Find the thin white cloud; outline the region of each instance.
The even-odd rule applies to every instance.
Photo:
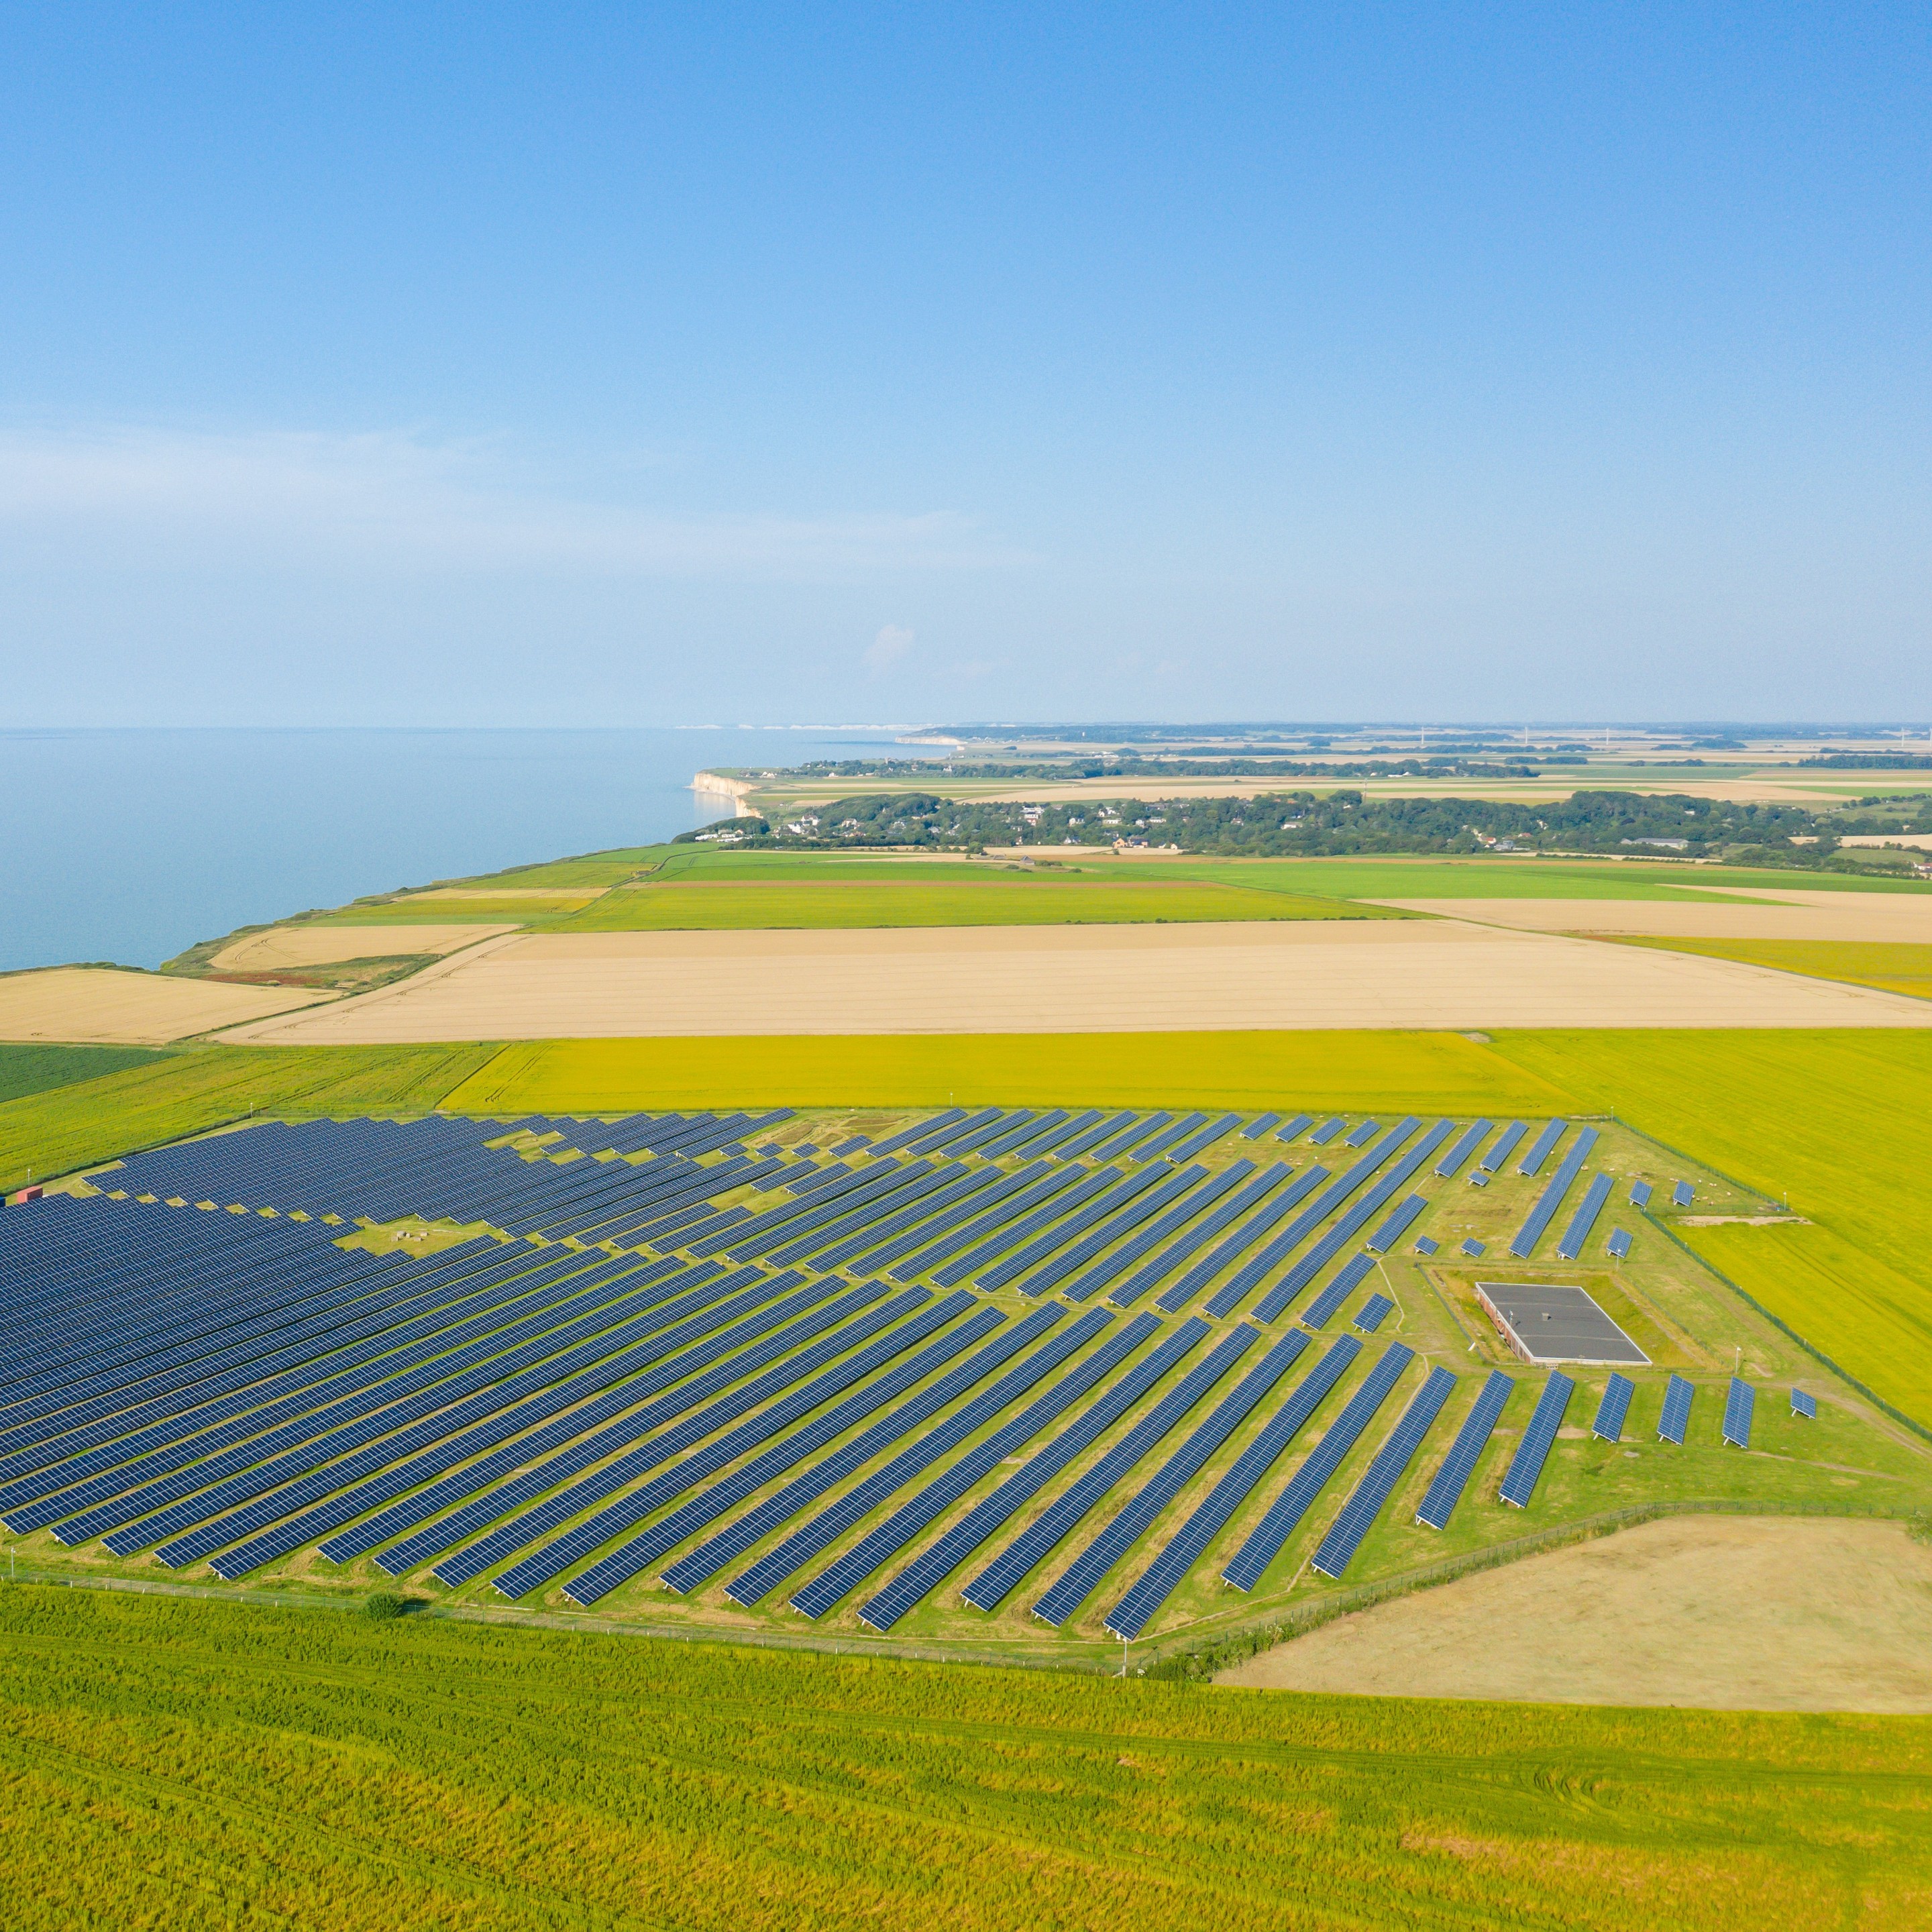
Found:
[[[876,674],[886,672],[908,654],[914,640],[914,634],[910,628],[889,623],[880,628],[864,654],[867,667]]]
[[[539,572],[614,575],[814,577],[995,567],[1019,561],[1019,553],[981,534],[968,519],[945,512],[793,517],[755,514],[681,515],[544,488],[518,475],[494,447],[481,442],[439,442],[400,434],[210,433],[133,428],[58,432],[0,431],[0,538],[16,562],[91,554],[98,562],[330,566],[388,569]]]

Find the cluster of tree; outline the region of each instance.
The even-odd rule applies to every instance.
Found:
[[[1118,841],[1228,856],[1314,856],[1406,854],[1474,854],[1491,849],[1682,856],[1814,868],[1897,863],[1897,855],[1841,854],[1836,838],[1852,824],[1798,806],[1604,790],[1580,791],[1567,800],[1532,803],[1455,798],[1370,798],[1348,788],[1321,795],[1301,790],[1254,796],[1160,800],[1070,800],[1036,803],[957,800],[927,791],[860,794],[775,820],[740,818],[683,836],[742,844],[800,848],[908,847],[975,850],[990,846],[1108,847]],[[1887,820],[1874,822],[1880,831],[1904,829]]]
[[[1370,762],[1310,761],[1246,755],[1162,754],[1155,758],[1126,752],[1022,763],[954,761],[938,766],[928,760],[888,760],[815,762],[795,768],[800,775],[856,779],[943,776],[1002,782],[1124,777],[1181,777],[1363,778],[1533,778],[1540,775],[1537,765],[1522,761],[1478,763],[1460,758],[1414,756]],[[1558,758],[1558,763],[1584,763],[1578,758]]]
[[[1835,769],[1920,770],[1932,769],[1932,754],[1900,752],[1859,752],[1834,750],[1798,760],[1802,766]]]

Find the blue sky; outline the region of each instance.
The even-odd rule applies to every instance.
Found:
[[[0,8],[0,722],[619,724],[1046,717],[1922,718],[1932,712],[1928,465],[1932,44],[1925,6],[1180,7],[106,7]]]

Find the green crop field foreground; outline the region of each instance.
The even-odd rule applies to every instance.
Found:
[[[20,1586],[0,1588],[10,1922],[30,1928],[458,1927],[475,1932],[644,1927],[742,1932],[862,1925],[1006,1928],[1630,1928],[1905,1927],[1932,1916],[1932,1720],[1562,1708],[1320,1697],[632,1640],[413,1618],[392,1620]]]

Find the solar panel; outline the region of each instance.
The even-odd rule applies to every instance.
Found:
[[[667,1587],[682,1593],[696,1588],[812,1502],[866,1466],[880,1451],[902,1440],[1050,1330],[1067,1312],[1053,1304],[1031,1310],[1020,1324],[997,1335],[950,1372],[928,1384],[826,1457],[813,1464],[748,1512],[666,1568],[661,1579]]]
[[[1292,1142],[1312,1124],[1313,1117],[1306,1113],[1298,1113],[1280,1126],[1274,1137],[1283,1143]]]
[[[1469,1258],[1480,1258],[1486,1251],[1486,1244],[1474,1238],[1465,1238],[1460,1245],[1460,1252]]]
[[[1414,1359],[1414,1352],[1401,1342],[1391,1343],[1223,1571],[1223,1581],[1246,1592],[1256,1587]]]
[[[1034,1614],[1057,1628],[1077,1611],[1107,1572],[1124,1556],[1269,1393],[1308,1345],[1305,1336],[1294,1330],[1273,1344],[1264,1356],[1102,1530],[1034,1607]]]
[[[1612,1229],[1606,1241],[1607,1250],[1612,1258],[1620,1261],[1628,1258],[1632,1250],[1632,1237],[1628,1232],[1621,1228]]]
[[[1613,1444],[1620,1440],[1635,1384],[1620,1372],[1612,1372],[1608,1379],[1592,1426],[1593,1438]]]
[[[1351,1258],[1340,1270],[1300,1318],[1306,1326],[1317,1330],[1323,1326],[1356,1286],[1372,1271],[1375,1265],[1372,1256],[1361,1255]]]
[[[1478,1165],[1478,1172],[1487,1175],[1499,1172],[1505,1161],[1527,1131],[1526,1123],[1514,1120],[1504,1127]]]
[[[1360,1352],[1360,1345],[1350,1336],[1334,1342],[1283,1402],[1104,1620],[1107,1629],[1124,1640],[1136,1637],[1268,1473]]]
[[[1501,1500],[1516,1508],[1527,1508],[1556,1438],[1575,1386],[1571,1379],[1560,1372],[1553,1372],[1546,1382],[1500,1490]]]
[[[1500,1370],[1492,1370],[1427,1490],[1417,1514],[1417,1522],[1439,1531],[1444,1528],[1464,1492],[1515,1384],[1510,1378]]]
[[[1113,1487],[1129,1474],[1232,1369],[1260,1338],[1259,1332],[1244,1324],[1232,1330],[1130,1430],[1107,1451],[989,1565],[968,1582],[961,1593],[964,1601],[982,1610],[994,1611],[1028,1571],[1034,1568]]]
[[[1042,1447],[858,1610],[861,1621],[881,1631],[888,1630],[1024,1507],[1028,1502],[1118,1421],[1210,1333],[1207,1323],[1190,1318],[1144,1361],[1118,1378],[1060,1433]]]
[[[1394,1310],[1395,1304],[1387,1294],[1377,1293],[1369,1298],[1356,1315],[1354,1324],[1365,1333],[1374,1333]]]
[[[1694,1189],[1688,1180],[1678,1180],[1673,1187],[1672,1198],[1673,1206],[1682,1208],[1693,1204],[1694,1199]]]
[[[1424,1196],[1412,1194],[1400,1202],[1380,1226],[1366,1239],[1364,1245],[1371,1254],[1384,1254],[1397,1244],[1405,1232],[1428,1204]]]
[[[1344,1144],[1352,1148],[1358,1148],[1367,1144],[1379,1130],[1379,1122],[1370,1118],[1360,1123],[1344,1138]]]
[[[1113,1290],[1108,1298],[1116,1306],[1129,1307],[1150,1288],[1247,1215],[1277,1188],[1292,1170],[1284,1163],[1272,1163],[1246,1181],[1237,1192],[1188,1226]],[[1221,1264],[1214,1264],[1204,1276],[1195,1269],[1161,1298],[1158,1305],[1166,1312],[1177,1312],[1192,1295],[1200,1280],[1210,1277]],[[1238,1252],[1272,1224],[1264,1216],[1257,1215],[1239,1235],[1223,1246],[1222,1253]],[[1242,1161],[1234,1166],[1244,1168],[1250,1164]]]
[[[1598,1138],[1597,1130],[1587,1126],[1582,1128],[1555,1173],[1552,1176],[1509,1248],[1510,1255],[1519,1259],[1528,1259],[1548,1226]]]
[[[1456,1376],[1438,1366],[1430,1374],[1318,1546],[1310,1566],[1322,1574],[1340,1580],[1456,1386]]]
[[[1815,1420],[1817,1418],[1817,1406],[1816,1398],[1810,1394],[1795,1388],[1791,1390],[1790,1400],[1791,1413],[1798,1418]]]
[[[1102,1310],[1090,1310],[1016,1364],[990,1387],[931,1427],[889,1462],[803,1524],[726,1586],[726,1596],[748,1608],[754,1606],[905,1485],[983,1428],[1108,1327],[1113,1319]],[[1021,1325],[1023,1330],[1048,1311],[1036,1310]]]
[[[542,1586],[618,1534],[629,1530],[748,1450],[758,1448],[928,1334],[937,1308],[928,1308],[909,1322],[871,1340],[864,1323],[856,1323],[778,1366],[769,1387],[755,1392],[748,1387],[716,1415],[704,1414],[614,1466],[598,1474],[606,1494],[650,1468],[657,1472],[493,1579],[493,1588],[512,1599]],[[700,1448],[693,1446],[700,1427],[706,1436],[739,1414],[747,1418]],[[892,1317],[907,1298],[898,1296],[869,1318],[875,1324]],[[749,1414],[757,1401],[789,1384],[782,1401]],[[842,1360],[836,1357],[868,1340],[870,1344]],[[580,1494],[568,1515],[581,1509],[586,1498]]]
[[[1408,1181],[1450,1132],[1450,1124],[1445,1120],[1427,1131],[1358,1202],[1342,1214],[1331,1228],[1262,1298],[1256,1307],[1256,1318],[1264,1322],[1275,1319],[1323,1267],[1343,1249]],[[1358,1166],[1378,1160],[1399,1137],[1406,1137],[1413,1123],[1406,1122],[1391,1132]]]
[[[1633,1183],[1629,1197],[1630,1204],[1640,1209],[1646,1208],[1652,1199],[1654,1190],[1652,1184],[1646,1180],[1640,1180]]]
[[[789,1599],[791,1606],[814,1618],[826,1614],[852,1589],[909,1544],[1004,1460],[1096,1384],[1112,1376],[1131,1353],[1156,1332],[1160,1325],[1152,1316],[1136,1316],[1121,1331],[1076,1365],[1054,1387],[949,1468]]]
[[[1433,1256],[1438,1252],[1439,1244],[1430,1236],[1422,1236],[1418,1238],[1413,1246],[1413,1252],[1426,1258]]]
[[[1240,1130],[1244,1138],[1258,1140],[1264,1137],[1270,1130],[1277,1125],[1283,1118],[1280,1114],[1268,1112],[1262,1114]]]
[[[1310,1144],[1317,1146],[1324,1146],[1342,1132],[1346,1122],[1339,1116],[1326,1120],[1309,1136]]]
[[[1694,1391],[1694,1385],[1681,1376],[1672,1374],[1668,1382],[1658,1432],[1660,1439],[1681,1447],[1684,1442]]]
[[[1560,1140],[1567,1127],[1567,1122],[1558,1118],[1546,1123],[1516,1169],[1520,1176],[1534,1178]]]
[[[983,1305],[973,1322],[856,1392],[778,1441],[709,1488],[682,1504],[638,1537],[604,1556],[566,1586],[566,1598],[587,1607],[806,1458],[905,1391],[987,1330]],[[762,1420],[746,1426],[691,1460],[684,1469],[668,1472],[656,1486],[664,1498],[723,1466],[738,1450],[775,1431]],[[794,1406],[794,1415],[802,1410],[806,1399],[802,1394]]]
[[[652,1443],[599,1474],[607,1492],[640,1470],[664,1460],[772,1395],[793,1388],[783,1401],[746,1424],[730,1439],[754,1442],[932,1332],[938,1309],[921,1306],[924,1292],[914,1291],[872,1308],[766,1372]],[[380,1468],[451,1432],[472,1418],[460,1408],[432,1418],[422,1430],[382,1444],[366,1457],[354,1457],[226,1520],[212,1524],[158,1552],[165,1562],[185,1549],[184,1561],[235,1540],[237,1529],[259,1532],[213,1561],[217,1573],[232,1580],[358,1515],[369,1502],[382,1502],[448,1466],[447,1455],[425,1456],[420,1468],[406,1461],[379,1477]],[[351,1479],[374,1478],[365,1491],[320,1500]],[[793,1386],[830,1363],[837,1365],[804,1389]],[[913,1318],[875,1341],[880,1331],[909,1313]],[[620,1511],[637,1500],[634,1496],[613,1508]],[[841,1363],[838,1358],[856,1348],[860,1353]],[[862,1301],[841,1297],[848,1306],[862,1306]],[[877,1284],[866,1292],[876,1300]]]
[[[1558,1258],[1573,1262],[1579,1257],[1598,1217],[1610,1194],[1612,1182],[1609,1174],[1600,1173],[1593,1179],[1558,1246]]]
[[[1451,1178],[1471,1156],[1482,1139],[1494,1124],[1486,1119],[1479,1119],[1464,1132],[1432,1171],[1438,1178]]]
[[[1748,1383],[1735,1376],[1729,1384],[1722,1428],[1723,1441],[1726,1445],[1746,1450],[1749,1448],[1754,1412],[1755,1392]]]

